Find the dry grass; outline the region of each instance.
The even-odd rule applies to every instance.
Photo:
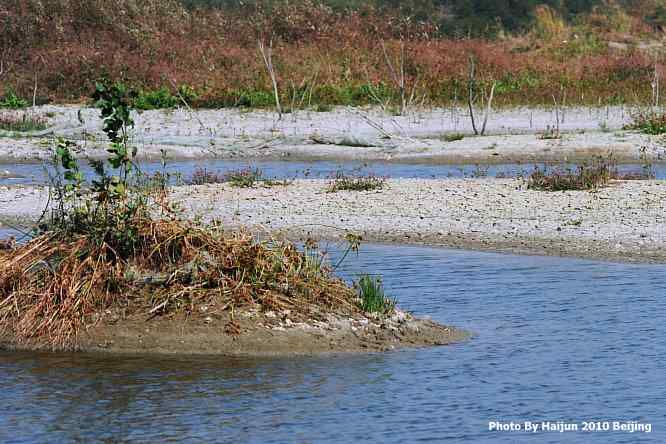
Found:
[[[551,169],[535,167],[528,179],[528,189],[543,191],[591,190],[596,189],[605,185],[612,179],[616,173],[612,160],[599,158],[587,163],[580,165],[575,168],[559,169]]]
[[[329,184],[327,191],[332,193],[340,191],[371,191],[380,190],[386,187],[387,182],[385,178],[372,175],[364,176],[348,175],[341,171],[338,171],[333,179]]]
[[[352,315],[360,310],[355,292],[308,254],[300,253],[292,243],[279,241],[259,242],[246,232],[228,234],[216,225],[204,228],[189,222],[140,218],[134,221],[139,237],[137,247],[129,257],[120,257],[109,244],[93,242],[85,234],[63,239],[50,232],[40,236],[27,244],[7,251],[0,251],[0,328],[21,341],[32,341],[56,349],[75,349],[78,335],[111,313],[133,314],[144,313],[146,317],[183,315],[193,317],[230,311],[232,322],[234,309],[249,307],[279,311],[290,309],[294,319],[318,319],[328,313]]]
[[[28,113],[23,113],[8,112],[4,113],[0,113],[0,130],[16,132],[21,132],[40,131],[45,129],[48,127],[46,118],[40,115]]]

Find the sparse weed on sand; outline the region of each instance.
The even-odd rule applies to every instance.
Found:
[[[546,166],[542,168],[537,166],[528,178],[528,189],[543,191],[591,190],[597,189],[607,184],[613,177],[615,170],[614,165],[610,159],[598,158],[591,162],[582,164],[574,168],[557,168],[549,170]]]
[[[23,112],[7,112],[5,113],[0,113],[0,130],[15,132],[25,132],[40,131],[45,129],[48,127],[46,118],[40,115]]]
[[[263,176],[263,172],[259,169],[249,167],[234,171],[232,171],[222,174],[218,172],[210,171],[205,168],[200,167],[195,170],[189,183],[193,185],[199,185],[227,183],[234,187],[245,188],[250,188],[257,184],[260,184],[266,187],[279,186],[287,186],[293,182],[287,179],[281,180],[267,178]]]
[[[340,191],[369,191],[380,190],[386,187],[387,183],[385,178],[372,175],[364,176],[352,175],[348,175],[341,171],[338,171],[333,179],[329,184],[328,188],[328,192],[332,193]]]

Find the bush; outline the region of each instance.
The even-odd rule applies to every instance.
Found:
[[[17,109],[24,108],[28,106],[28,102],[22,98],[18,97],[12,89],[8,89],[5,95],[0,102],[0,108],[4,108]]]
[[[589,190],[593,190],[605,185],[613,178],[616,173],[612,159],[597,158],[594,161],[580,165],[574,169],[570,168],[566,169],[555,169],[549,171],[547,167],[541,168],[537,166],[528,178],[528,189],[543,191]]]
[[[180,99],[172,94],[169,89],[164,87],[151,91],[140,91],[133,104],[135,108],[142,110],[146,110],[165,109],[174,108],[178,106],[180,102]]]
[[[660,135],[666,133],[666,113],[651,111],[649,112],[640,112],[633,117],[633,122],[629,125],[625,126],[626,129],[638,130],[646,134],[653,135]]]
[[[236,171],[229,172],[224,175],[224,181],[229,183],[233,187],[245,188],[249,188],[255,185],[255,183],[262,180],[263,174],[261,170],[257,168],[254,169],[249,167]]]

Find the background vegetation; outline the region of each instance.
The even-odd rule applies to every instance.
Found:
[[[384,42],[388,56],[397,62],[403,42],[405,82],[418,103],[444,105],[465,99],[469,57],[474,56],[479,87],[486,90],[496,80],[495,105],[528,104],[553,104],[553,97],[568,104],[650,103],[655,74],[663,78],[665,59],[660,41],[666,20],[666,10],[660,0],[593,1],[475,0],[319,0],[242,2],[229,0],[4,0],[0,5],[0,73],[0,103],[67,102],[84,100],[94,88],[92,79],[106,77],[124,82],[142,92],[137,106],[147,108],[180,106],[180,91],[193,106],[273,106],[271,81],[257,48],[259,40],[273,43],[273,58],[281,100],[287,110],[292,106],[360,105],[376,103],[399,96],[381,47]]]

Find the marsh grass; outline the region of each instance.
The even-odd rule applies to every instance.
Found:
[[[365,176],[353,175],[348,175],[341,171],[338,171],[330,183],[327,191],[331,193],[342,191],[369,191],[380,190],[386,187],[387,183],[385,178],[372,175]]]
[[[461,140],[465,138],[465,134],[461,133],[448,133],[441,136],[441,139],[447,142],[452,142]]]
[[[23,112],[16,113],[16,112],[0,113],[0,130],[15,132],[25,132],[40,131],[48,128],[47,119],[40,115]]]
[[[528,178],[528,189],[544,191],[594,190],[606,185],[617,174],[615,166],[611,158],[603,158],[599,157],[590,162],[582,164],[574,168],[562,168],[548,169],[548,167],[536,167]]]
[[[394,299],[387,298],[385,294],[383,284],[381,278],[363,274],[355,284],[361,303],[361,307],[364,312],[384,314],[392,312],[395,308],[396,302]]]
[[[286,179],[281,180],[266,178],[261,170],[257,168],[253,168],[249,167],[238,170],[232,171],[222,174],[218,172],[210,171],[205,168],[200,167],[195,170],[189,183],[193,185],[218,184],[227,183],[234,187],[243,188],[250,188],[259,184],[266,187],[281,186],[289,186],[293,181]]]

